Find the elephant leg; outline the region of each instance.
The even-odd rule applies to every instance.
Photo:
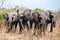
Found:
[[[37,28],[37,23],[35,23],[34,30],[34,36],[36,34]]]
[[[43,32],[45,36],[46,27],[45,23],[43,26]]]
[[[16,30],[18,22],[15,22],[15,28],[14,33]]]
[[[51,22],[51,25],[50,32],[53,32],[53,27]]]
[[[45,31],[46,29],[47,31],[48,23],[46,23],[45,27]]]
[[[32,30],[33,21],[31,21],[30,23],[30,27]]]
[[[42,33],[44,31],[43,28],[43,24],[40,24],[40,37]]]
[[[27,21],[27,29],[30,30],[31,29],[30,26],[30,21]]]
[[[56,21],[53,21],[52,24],[55,29],[56,23]]]
[[[19,33],[23,32],[22,31],[21,21],[20,23],[19,21],[19,26],[20,30],[19,28]]]
[[[21,21],[21,26],[24,31],[25,27],[23,21]]]
[[[7,33],[11,31],[12,31],[12,24],[10,22]]]

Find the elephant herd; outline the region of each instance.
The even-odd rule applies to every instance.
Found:
[[[13,12],[7,13],[4,14],[4,19],[6,20],[7,24],[7,29],[8,31],[6,32],[10,32],[14,29],[12,28],[16,28],[13,30],[16,31],[17,26],[19,23],[19,32],[22,32],[25,28],[25,24],[28,31],[29,29],[29,32],[32,28],[33,26],[34,28],[34,33],[33,34],[37,33],[36,32],[37,29],[40,33],[41,35],[43,31],[44,34],[47,29],[49,23],[50,25],[51,23],[50,32],[53,32],[53,29],[56,25],[56,16],[50,11],[42,12],[32,11],[31,9],[27,9],[21,12],[17,9],[17,12]],[[31,25],[35,24],[34,25],[34,26]],[[13,27],[14,24],[15,27]]]

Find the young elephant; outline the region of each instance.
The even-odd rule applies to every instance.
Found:
[[[49,18],[45,16],[44,11],[43,13],[41,12],[40,11],[38,19],[39,21],[39,26],[40,30],[40,34],[41,36],[42,32],[45,34],[46,29],[45,31],[46,27],[46,20],[48,19],[49,21]]]
[[[51,12],[49,10],[47,15],[46,13],[47,18],[48,16],[50,20],[48,20],[47,19],[46,24],[47,22],[46,29],[48,25],[50,22],[51,24],[50,32],[53,32],[53,27],[57,26],[56,25],[56,16]]]
[[[7,26],[8,31],[7,32],[13,31],[12,30],[14,24],[16,28],[17,26],[18,21],[17,18],[17,13],[15,12],[10,12],[12,13],[8,13],[4,14],[4,17],[7,23],[8,28]]]
[[[38,18],[39,15],[38,12],[34,11],[32,13],[33,18],[33,22],[35,26],[34,27],[34,34],[35,34],[38,28],[39,21]]]
[[[19,29],[19,33],[21,33],[24,29],[23,20],[24,22],[23,18],[24,20],[23,12],[18,12],[17,18],[18,17]]]

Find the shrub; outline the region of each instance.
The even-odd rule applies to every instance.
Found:
[[[35,8],[35,11],[42,12],[44,12],[44,10],[39,8]]]
[[[4,19],[3,14],[4,13],[0,12],[0,19]]]

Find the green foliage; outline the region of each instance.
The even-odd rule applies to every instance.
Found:
[[[35,11],[42,12],[44,12],[44,10],[39,8],[35,8]]]
[[[5,14],[7,12],[16,12],[16,9],[6,9],[1,11],[0,12],[0,19],[4,19],[3,14]],[[35,11],[44,12],[44,10],[39,8],[36,8],[34,9]],[[21,12],[21,10],[24,10],[29,8],[19,8]]]
[[[3,20],[4,19],[3,14],[4,13],[0,12],[0,20]]]
[[[3,14],[7,13],[8,12],[16,12],[16,9],[7,9],[3,10],[0,10],[0,20],[3,20],[4,19]]]

